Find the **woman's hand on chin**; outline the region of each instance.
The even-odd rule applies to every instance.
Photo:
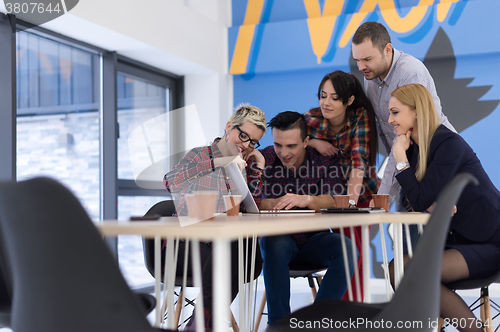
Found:
[[[265,166],[265,159],[261,152],[260,151],[256,149],[253,149],[248,152],[243,154],[243,159],[248,162],[250,160],[255,160],[256,164],[258,168],[263,169]]]
[[[412,130],[409,130],[405,135],[401,135],[397,136],[394,142],[393,147],[393,153],[396,160],[397,161],[406,161],[406,151],[409,147],[411,143],[411,139],[410,138]]]

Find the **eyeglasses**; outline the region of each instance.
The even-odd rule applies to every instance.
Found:
[[[235,125],[234,128],[235,128],[239,131],[239,135],[238,137],[241,141],[242,142],[250,142],[249,146],[254,149],[258,148],[260,145],[259,141],[250,139],[249,135],[246,132],[242,131],[238,125]]]

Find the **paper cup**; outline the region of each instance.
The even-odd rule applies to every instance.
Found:
[[[350,196],[348,195],[335,195],[334,197],[335,203],[335,207],[340,208],[348,208],[349,206],[349,202]]]
[[[237,216],[239,215],[241,200],[242,196],[240,195],[223,195],[226,211],[227,216]]]
[[[195,200],[195,195],[193,194],[187,194],[186,197],[187,204],[189,217],[192,218],[198,218],[198,209],[197,204]]]
[[[388,205],[388,201],[389,195],[375,194],[371,196],[374,204],[374,207],[379,207],[384,208],[387,213],[389,209]]]
[[[195,191],[194,194],[196,208],[197,218],[201,220],[205,220],[213,218],[215,215],[216,207],[218,196],[218,192],[214,191]]]

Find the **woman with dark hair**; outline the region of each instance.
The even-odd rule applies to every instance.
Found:
[[[309,127],[310,146],[315,148],[318,152],[324,155],[337,155],[342,168],[341,173],[344,180],[344,194],[350,195],[350,206],[368,206],[372,194],[376,193],[379,183],[376,175],[375,166],[378,142],[374,111],[371,103],[363,91],[361,84],[355,76],[341,71],[336,71],[324,76],[318,88],[318,97],[321,107],[314,108],[304,114]]]
[[[343,180],[344,194],[350,195],[349,206],[368,207],[372,194],[376,194],[379,184],[375,167],[378,142],[374,111],[371,103],[365,94],[359,80],[353,75],[338,70],[324,76],[318,88],[318,97],[320,106],[303,113],[308,124],[309,146],[314,147],[320,154],[328,156],[337,155],[341,168],[338,172]],[[354,230],[354,238],[359,251],[361,253],[361,228],[357,226]],[[360,255],[358,265],[361,276],[362,256]],[[345,234],[353,239],[348,228]]]

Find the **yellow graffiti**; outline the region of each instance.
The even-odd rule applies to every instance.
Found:
[[[381,0],[365,0],[358,13],[354,14],[351,19],[340,40],[339,45],[341,48],[345,47],[352,37],[355,31],[364,20],[368,14],[374,11],[376,6],[378,5],[381,13],[387,25],[394,31],[400,33],[408,32],[417,26],[421,21],[425,15],[429,6],[433,5],[433,0],[420,0],[418,4],[412,8],[408,14],[404,17],[400,17],[397,11],[393,1]]]
[[[230,68],[230,74],[241,74],[245,73],[250,53],[250,50],[254,35],[255,27],[260,22],[260,18],[265,0],[248,0],[243,26],[240,26],[236,43]]]
[[[317,58],[317,63],[321,64],[321,59],[327,50],[335,24],[337,16],[340,15],[344,4],[344,0],[339,1],[337,0],[326,0],[324,6],[323,13],[322,15],[318,0],[304,0],[304,4],[306,9],[308,18],[307,21],[313,51]]]
[[[446,17],[449,10],[452,4],[457,2],[460,0],[442,0],[439,2],[441,3],[437,5],[437,19],[439,22],[443,22]]]
[[[364,0],[358,12],[352,15],[339,41],[339,47],[344,48],[348,44],[357,28],[365,21],[366,17],[378,7],[387,27],[398,33],[404,33],[412,30],[423,20],[434,0],[419,0],[418,4],[412,7],[405,16],[401,17],[397,10],[393,0]],[[318,0],[303,0],[307,14],[307,23],[313,51],[317,58],[317,62],[321,64],[321,59],[327,50],[334,30],[337,17],[341,15],[345,0],[325,0],[324,8],[322,14]],[[230,74],[242,74],[246,72],[252,43],[254,38],[255,26],[259,24],[265,0],[248,0],[244,22],[239,29],[230,69]],[[443,23],[453,3],[460,0],[442,0],[436,5],[437,11],[437,20]]]

